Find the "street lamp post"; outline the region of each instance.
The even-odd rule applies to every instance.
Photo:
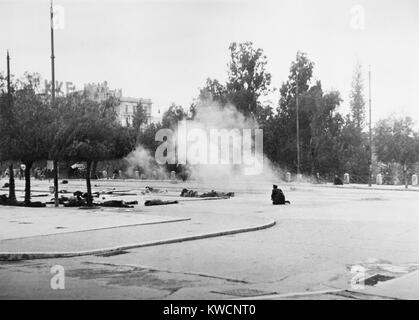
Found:
[[[368,78],[369,80],[369,181],[369,187],[371,187],[372,183],[372,127],[371,120],[372,122],[371,111],[371,70],[369,66]]]
[[[51,105],[53,109],[55,106],[55,66],[54,43],[54,38],[53,13],[53,9],[52,0],[51,1],[50,11],[51,37],[51,74],[52,78],[51,93]],[[54,190],[54,201],[55,207],[59,207],[58,190],[58,162],[54,159],[53,158]]]
[[[297,143],[296,141],[297,151],[297,180],[299,179],[300,175],[300,155],[299,128],[299,96],[298,77],[298,73],[297,71],[296,88],[296,137]]]
[[[12,105],[11,85],[10,76],[10,60],[9,51],[7,51],[7,104],[8,111],[7,109],[7,114],[10,115],[12,114],[12,109],[11,111]],[[9,200],[12,201],[16,200],[15,189],[15,185],[13,164],[12,160],[9,165]]]

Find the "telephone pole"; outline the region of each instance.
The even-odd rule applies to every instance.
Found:
[[[9,52],[7,49],[7,89],[8,103],[8,107],[10,111],[11,105],[11,93],[10,76],[10,59]]]
[[[371,187],[372,183],[372,127],[371,120],[372,122],[371,111],[371,69],[369,65],[368,80],[369,78],[369,181],[369,187]]]
[[[55,66],[54,43],[54,29],[53,20],[54,18],[53,13],[53,9],[52,0],[51,1],[50,9],[51,43],[51,74],[52,78],[51,93],[51,105],[52,109],[55,108]],[[54,190],[54,201],[55,207],[59,207],[58,190],[58,162],[54,159],[53,158]]]

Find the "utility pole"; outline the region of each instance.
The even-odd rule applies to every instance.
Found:
[[[51,41],[51,71],[52,75],[51,96],[51,108],[55,108],[55,63],[54,46],[54,39],[53,10],[52,0],[51,1],[50,9]],[[54,159],[53,158],[54,190],[54,201],[55,207],[59,207],[58,190],[58,162]]]
[[[10,76],[10,59],[9,52],[7,49],[7,87],[8,103],[9,111],[11,107],[11,93]]]
[[[7,97],[8,107],[7,114],[8,116],[12,116],[12,97],[11,92],[10,71],[10,59],[9,52],[7,49]],[[15,189],[15,184],[13,166],[13,162],[11,161],[9,165],[9,201],[13,202],[14,201],[16,200]],[[9,119],[9,121],[14,121],[11,119]]]
[[[372,128],[371,105],[371,69],[369,65],[368,79],[369,77],[369,181],[369,187],[371,187],[372,183]]]
[[[300,175],[300,148],[299,129],[299,96],[298,77],[298,72],[297,70],[296,89],[296,126],[297,154],[297,180],[299,179]]]

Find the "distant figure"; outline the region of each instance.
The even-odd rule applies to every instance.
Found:
[[[335,175],[334,180],[334,185],[343,185],[343,183],[342,179],[339,178],[338,175]]]
[[[273,203],[273,205],[282,205],[287,203],[290,204],[290,201],[286,201],[285,198],[285,196],[281,189],[280,188],[279,190],[277,185],[273,185],[273,191],[272,189],[271,199]]]
[[[19,180],[22,180],[24,178],[24,174],[26,167],[26,165],[22,164],[21,163],[20,168]]]

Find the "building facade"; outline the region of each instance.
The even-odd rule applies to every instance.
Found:
[[[117,114],[118,119],[123,126],[132,126],[136,107],[140,102],[143,107],[147,116],[146,124],[152,123],[152,115],[151,111],[152,107],[152,101],[149,99],[126,97],[122,95],[122,89],[115,89],[111,90],[108,86],[107,82],[105,81],[102,83],[93,83],[85,84],[84,88],[84,92],[85,96],[91,100],[98,102],[101,102],[111,97],[118,99],[119,103],[115,110]]]
[[[119,119],[122,125],[127,126],[132,126],[136,107],[140,102],[144,109],[147,117],[146,124],[150,124],[152,119],[151,115],[151,111],[152,103],[150,99],[124,97],[119,98],[120,104],[116,107],[116,111]]]

